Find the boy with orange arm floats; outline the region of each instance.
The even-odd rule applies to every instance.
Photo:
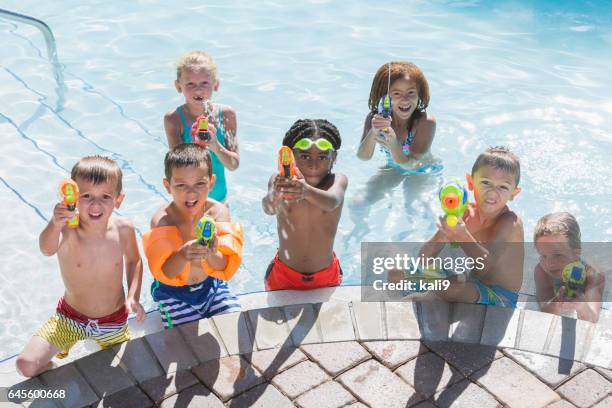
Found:
[[[238,300],[230,291],[227,283],[238,269],[242,258],[243,231],[241,225],[230,223],[230,213],[226,205],[207,197],[217,179],[212,172],[211,157],[207,149],[197,144],[180,144],[166,154],[164,186],[172,197],[172,202],[161,207],[151,219],[151,231],[143,235],[143,245],[150,269],[155,279],[151,288],[153,299],[158,302],[163,324],[167,328],[219,314],[241,310]]]

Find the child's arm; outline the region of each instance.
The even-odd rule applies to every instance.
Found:
[[[438,229],[432,238],[424,244],[419,254],[425,258],[432,258],[437,256],[442,250],[448,241],[445,236],[443,232]]]
[[[126,301],[126,305],[129,311],[136,314],[136,320],[140,322],[144,320],[145,312],[139,300],[142,282],[143,270],[142,260],[140,256],[136,239],[135,230],[133,224],[126,220],[119,220],[119,230],[123,248],[126,276],[128,291]]]
[[[575,300],[576,306],[577,317],[582,320],[590,321],[596,323],[598,320],[601,308],[602,296],[605,280],[604,275],[600,273],[589,265],[587,265],[587,280],[584,295]]]
[[[294,200],[298,200],[303,199],[324,211],[333,211],[343,203],[345,193],[348,183],[348,178],[343,174],[339,173],[335,173],[333,185],[326,190],[317,188],[308,184],[298,170],[298,179],[287,180],[283,184],[280,191],[285,194],[295,197]]]
[[[222,163],[224,167],[231,171],[235,170],[239,167],[240,157],[238,148],[237,133],[237,121],[235,112],[231,107],[225,106],[223,113],[223,126],[225,130],[225,146],[221,145],[215,135],[211,140],[209,146],[210,150],[214,152]]]
[[[534,279],[536,287],[536,297],[541,311],[554,314],[560,314],[561,312],[558,303],[553,301],[555,297],[553,286],[552,278],[546,274],[546,272],[537,264],[534,270]]]
[[[372,126],[373,117],[378,115],[374,115],[370,112],[366,117],[364,125],[363,132],[360,144],[357,153],[357,157],[364,161],[368,160],[372,157],[376,143],[376,139],[381,131]],[[388,126],[390,127],[391,119],[384,119],[388,121]]]
[[[52,218],[46,227],[44,228],[39,237],[39,247],[42,254],[46,256],[52,256],[57,252],[61,244],[64,234],[67,230],[66,222],[74,216],[75,212],[67,209],[66,205],[62,203],[58,203],[54,208],[54,212]]]
[[[182,143],[180,123],[177,119],[177,115],[176,111],[172,111],[164,114],[164,126],[168,144],[170,150]]]
[[[281,197],[278,193],[275,186],[275,182],[278,176],[279,175],[275,174],[270,177],[268,184],[268,192],[262,200],[262,205],[264,212],[268,215],[275,215],[278,209],[278,207],[281,201]]]

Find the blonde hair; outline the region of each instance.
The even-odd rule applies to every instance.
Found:
[[[177,71],[177,80],[180,79],[182,72],[187,69],[196,70],[204,69],[210,73],[215,82],[217,79],[217,66],[211,55],[203,51],[192,51],[181,56],[177,61],[176,67]]]
[[[573,215],[567,212],[558,212],[545,215],[536,224],[534,231],[534,242],[539,238],[543,236],[557,235],[558,234],[567,238],[571,248],[576,249],[581,249],[581,234],[579,224]]]

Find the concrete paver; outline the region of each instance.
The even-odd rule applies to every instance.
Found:
[[[372,357],[357,341],[351,342],[342,342],[306,345],[302,346],[302,350],[310,357],[310,359],[316,362],[330,375],[334,377],[347,369],[352,367]]]
[[[587,369],[571,379],[558,388],[557,392],[569,401],[578,407],[588,407],[602,399],[607,395],[612,393],[612,384],[593,369]]]
[[[294,399],[305,392],[330,379],[330,377],[316,364],[310,361],[304,361],[276,376],[272,379],[272,383],[280,389],[281,391],[292,399]]]
[[[372,341],[361,343],[379,361],[392,370],[411,359],[427,351],[427,348],[419,341],[412,340],[400,341],[387,341]]]

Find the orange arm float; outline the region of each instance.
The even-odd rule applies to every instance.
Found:
[[[178,229],[173,226],[167,226],[165,227],[158,227],[144,234],[142,238],[144,251],[147,258],[150,271],[155,279],[165,284],[173,286],[182,286],[186,285],[190,270],[189,262],[177,277],[171,278],[165,275],[162,268],[165,263],[183,244],[183,240]]]
[[[243,229],[242,225],[238,223],[222,222],[216,222],[217,234],[217,250],[223,254],[227,258],[227,263],[224,270],[215,270],[210,267],[206,261],[202,261],[202,267],[207,275],[223,280],[229,281],[237,271],[242,261],[243,234]]]

